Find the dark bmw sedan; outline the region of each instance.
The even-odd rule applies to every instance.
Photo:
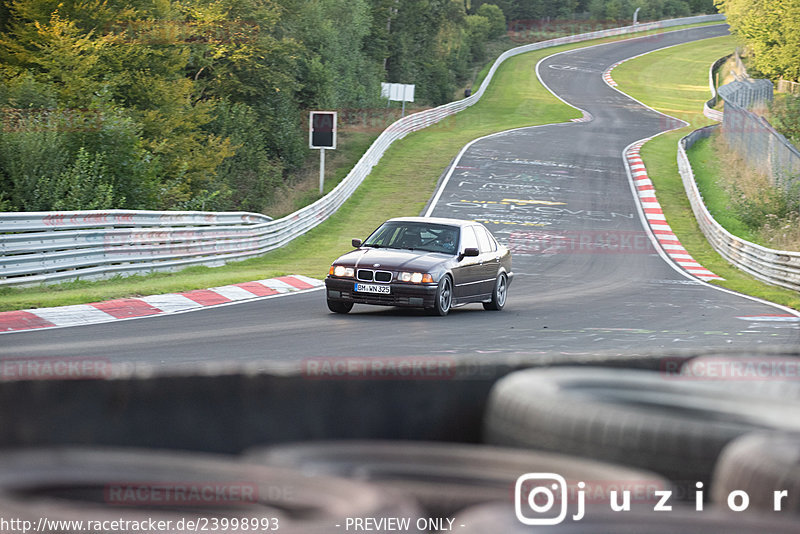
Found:
[[[357,249],[338,258],[332,265],[325,281],[328,308],[335,313],[348,313],[356,303],[424,308],[438,315],[446,315],[452,307],[472,303],[482,303],[486,310],[501,310],[505,305],[508,289],[513,277],[510,252],[498,242],[484,226],[478,223],[455,219],[411,217],[387,220],[364,241],[355,238],[352,244]]]

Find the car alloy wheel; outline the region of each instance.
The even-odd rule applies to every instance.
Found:
[[[492,300],[483,304],[485,310],[495,310],[497,311],[502,310],[506,302],[508,286],[508,280],[505,273],[500,273],[497,278],[492,296]]]
[[[437,315],[444,316],[448,314],[451,308],[453,295],[452,288],[452,283],[449,276],[444,276],[441,280],[438,287],[435,298],[435,305],[433,312]]]

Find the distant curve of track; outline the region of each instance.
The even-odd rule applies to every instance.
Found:
[[[301,360],[307,358],[357,356],[516,355],[603,352],[627,354],[664,349],[750,348],[769,345],[800,346],[800,320],[787,310],[715,288],[682,274],[658,254],[647,237],[623,162],[624,147],[678,125],[607,86],[601,76],[606,68],[624,59],[675,44],[726,34],[728,26],[720,25],[677,31],[580,49],[548,57],[539,64],[540,79],[560,98],[592,115],[591,121],[525,128],[494,135],[471,143],[461,156],[431,210],[432,215],[484,220],[499,239],[513,246],[515,279],[504,312],[487,312],[475,305],[457,309],[443,319],[412,310],[358,306],[347,316],[329,314],[321,291],[172,315],[103,324],[4,335],[0,339],[0,357],[93,357],[114,361],[180,365],[209,360]],[[613,239],[631,247],[624,251],[596,245]]]

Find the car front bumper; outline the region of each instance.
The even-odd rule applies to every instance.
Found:
[[[325,278],[326,291],[328,300],[334,301],[389,306],[428,308],[434,307],[437,284],[409,284],[394,282],[387,284],[390,288],[390,294],[384,294],[357,292],[355,290],[356,281],[352,279],[329,277]]]

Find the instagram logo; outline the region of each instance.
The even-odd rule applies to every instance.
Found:
[[[566,480],[560,475],[553,473],[529,473],[521,476],[517,479],[515,486],[515,512],[518,520],[527,525],[555,525],[563,522],[566,517],[568,504]],[[557,501],[561,501],[557,514],[553,513]]]

